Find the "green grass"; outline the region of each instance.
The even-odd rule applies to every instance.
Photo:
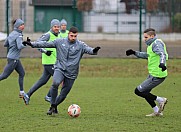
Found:
[[[95,59],[82,59],[80,67],[80,74],[66,100],[58,107],[59,115],[53,117],[51,116],[47,116],[46,113],[50,105],[44,101],[44,97],[48,91],[52,81],[51,80],[44,86],[36,92],[34,93],[28,106],[24,105],[23,100],[18,98],[19,91],[17,82],[18,80],[17,75],[15,72],[7,79],[0,82],[1,87],[0,98],[1,105],[0,110],[0,132],[18,132],[25,131],[39,132],[50,131],[55,132],[57,131],[70,132],[74,131],[79,132],[91,132],[95,131],[110,132],[141,132],[139,131],[148,132],[170,132],[174,131],[176,132],[181,131],[180,121],[181,123],[181,105],[180,107],[181,99],[181,79],[180,81],[181,75],[181,60],[177,59],[169,60],[168,64],[169,76],[164,82],[152,91],[154,94],[167,97],[169,101],[165,109],[163,117],[145,117],[145,115],[152,112],[151,108],[144,99],[137,97],[134,93],[134,88],[138,85],[147,77],[146,60],[136,59],[106,59],[98,58],[100,59],[93,58]],[[26,73],[24,85],[27,92],[36,80],[37,81],[41,74],[43,69],[41,63],[41,59],[22,59],[22,62],[25,68]],[[74,103],[78,104],[81,108],[82,112],[79,118],[70,118],[67,113],[68,106]],[[3,67],[6,63],[6,59],[1,59],[0,66]],[[1,68],[0,71],[2,72],[3,68]]]

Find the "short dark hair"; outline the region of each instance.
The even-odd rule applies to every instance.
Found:
[[[149,34],[147,35],[152,35],[156,36],[156,34],[155,29],[151,28],[149,28],[147,29],[143,32]]]
[[[73,26],[73,28],[72,26],[69,30],[69,32],[75,33],[78,33],[78,28]]]

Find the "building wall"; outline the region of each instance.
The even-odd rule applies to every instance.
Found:
[[[4,17],[6,13],[6,8],[5,1],[1,0],[0,1],[0,31],[4,31],[3,32],[6,30],[5,25],[6,24],[5,21],[6,18]]]
[[[133,14],[127,15],[129,14],[103,14],[105,13],[99,14],[90,14],[84,13],[84,31],[87,32],[96,32],[115,33],[138,33],[139,31],[139,15]],[[158,32],[160,32],[166,29],[170,24],[169,17],[167,16],[151,16],[149,17],[144,15],[142,18],[142,30],[143,30],[150,27],[157,29]]]
[[[9,30],[11,31],[13,29],[12,25],[12,21],[18,18],[21,18],[22,20],[22,15],[24,12],[24,16],[26,17],[23,17],[25,22],[25,27],[26,25],[24,32],[33,32],[34,30],[34,8],[33,6],[29,6],[28,0],[9,0],[9,8],[10,8],[8,17],[9,19]],[[7,17],[6,12],[6,0],[1,0],[0,3],[0,32],[6,32],[6,15]],[[22,9],[21,7],[21,3],[24,2],[25,4],[25,9]]]
[[[98,13],[91,12],[89,13],[85,12],[83,16],[84,17],[80,17],[83,15],[77,15],[76,18],[77,25],[81,31],[90,32],[95,32],[116,33],[128,33],[133,32],[138,33],[139,31],[139,14],[130,14],[120,13],[120,12],[117,14],[112,12],[112,14]],[[61,19],[65,16],[68,20],[69,25],[73,25],[72,22],[72,13],[74,12],[70,11],[67,15],[64,11],[63,7],[61,8],[54,6],[53,8],[55,7],[56,10],[59,10],[58,14],[57,11],[48,11],[50,12],[54,12],[51,14],[45,13],[47,12],[49,7],[47,6],[42,6],[42,11],[46,14],[44,15],[48,14],[48,20],[43,22],[43,24],[46,24],[41,28],[45,27],[44,30],[36,30],[38,27],[37,22],[36,24],[38,18],[37,17],[36,11],[39,7],[30,6],[28,0],[9,0],[10,2],[10,6],[11,10],[9,16],[9,20],[10,18],[9,25],[11,31],[12,29],[12,20],[16,19],[17,18],[21,18],[23,13],[24,13],[25,17],[23,17],[23,18],[25,22],[25,28],[24,32],[32,32],[36,31],[39,32],[43,32],[49,28],[49,24],[50,22],[49,18],[58,17]],[[143,31],[146,28],[151,27],[155,28],[160,32],[169,27],[170,23],[169,17],[163,15],[151,16],[143,14],[142,23],[143,21],[142,27]],[[0,32],[6,32],[6,0],[0,0]],[[23,2],[25,2],[25,9],[22,9],[21,4]],[[70,9],[71,11],[71,7],[70,5]],[[100,1],[103,3],[105,2]],[[54,14],[56,12],[56,15]]]

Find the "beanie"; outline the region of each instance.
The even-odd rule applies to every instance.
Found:
[[[50,24],[51,28],[56,25],[59,26],[60,26],[60,21],[57,19],[53,19],[51,22],[51,26]]]
[[[63,18],[60,22],[60,25],[64,24],[67,25],[67,21],[64,19]]]
[[[24,24],[24,20],[23,22],[21,19],[17,19],[15,20],[16,22],[14,24],[14,28],[17,28],[23,24]]]

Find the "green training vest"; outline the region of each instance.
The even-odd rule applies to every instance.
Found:
[[[151,45],[147,47],[148,61],[148,70],[149,74],[153,75],[152,76],[161,78],[166,77],[168,73],[167,74],[167,70],[166,70],[162,72],[161,68],[159,68],[160,60],[160,56],[152,51],[152,45],[153,45],[155,41],[161,41],[164,45],[164,49],[166,56],[166,60],[168,60],[168,55],[166,49],[166,47],[164,43],[161,39],[156,39]]]
[[[48,56],[44,53],[42,53],[42,64],[45,65],[55,64],[56,60],[56,48],[46,48],[44,49],[53,51],[51,55],[49,56]],[[48,42],[52,41],[58,38],[60,38],[60,34],[57,36],[56,36],[49,31],[48,33],[50,34],[50,38]]]
[[[69,31],[67,29],[65,33],[61,33],[60,31],[60,34],[61,38],[64,38],[68,36]]]

